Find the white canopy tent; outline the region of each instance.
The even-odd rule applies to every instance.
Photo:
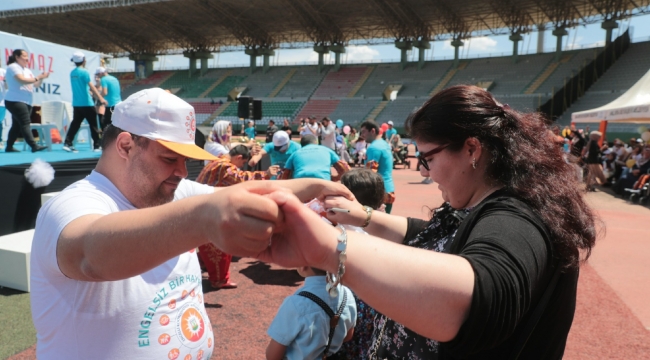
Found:
[[[634,84],[631,88],[618,98],[610,103],[594,109],[573,113],[571,118],[573,123],[591,123],[603,121],[622,123],[650,123],[650,69],[641,79]]]

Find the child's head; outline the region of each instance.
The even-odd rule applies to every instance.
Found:
[[[383,204],[385,193],[383,178],[378,174],[368,169],[354,169],[345,173],[341,178],[341,183],[347,187],[354,195],[359,202],[363,205],[368,206],[376,210]]]
[[[300,276],[304,277],[317,276],[326,276],[326,271],[315,268],[306,266],[301,267],[297,268],[297,270]]]

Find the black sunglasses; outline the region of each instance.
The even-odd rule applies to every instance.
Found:
[[[425,159],[428,157],[435,154],[440,152],[449,146],[450,146],[450,144],[446,144],[433,149],[423,154],[422,153],[417,157],[420,165],[426,169],[428,172],[430,169],[428,163],[429,162]]]

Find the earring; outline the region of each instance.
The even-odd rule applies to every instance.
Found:
[[[473,158],[472,163],[472,168],[475,169],[477,168],[477,163],[475,158]]]

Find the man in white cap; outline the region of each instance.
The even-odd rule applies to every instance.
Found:
[[[84,119],[87,121],[91,129],[91,133],[94,151],[100,151],[99,129],[97,126],[97,114],[90,92],[105,106],[107,102],[98,91],[92,81],[89,73],[84,67],[86,63],[85,55],[78,51],[73,54],[71,61],[75,63],[76,67],[71,71],[70,76],[73,99],[72,103],[73,109],[73,119],[68,129],[64,143],[63,150],[71,152],[77,152],[73,145],[73,142],[81,124]]]
[[[301,148],[299,144],[290,140],[290,138],[287,132],[280,130],[273,135],[272,142],[265,145],[259,153],[251,158],[249,162],[249,166],[254,167],[265,154],[269,154],[271,166],[279,166],[280,169],[284,169],[286,161],[290,156]]]
[[[385,133],[386,139],[386,141],[390,144],[392,144],[392,142],[397,134],[397,130],[395,129],[394,128],[394,124],[392,120],[391,120],[387,122],[388,128]]]
[[[100,79],[102,90],[102,94],[107,102],[106,110],[101,125],[102,130],[112,123],[112,114],[116,105],[122,101],[120,84],[117,78],[109,74],[107,70],[103,67],[98,67],[96,70],[96,74]]]
[[[103,152],[94,171],[84,179],[69,186],[42,207],[38,216],[31,255],[32,315],[37,332],[37,358],[42,359],[111,359],[210,358],[214,349],[213,328],[205,311],[201,274],[195,248],[209,242],[228,253],[239,256],[255,256],[268,247],[270,235],[283,220],[277,203],[263,195],[279,189],[270,182],[252,182],[219,189],[185,180],[188,173],[185,163],[188,158],[210,160],[215,158],[194,144],[196,122],[193,106],[160,88],[138,91],[115,107],[112,126],[107,127],[103,137]],[[338,186],[322,182],[309,190],[300,190],[299,197],[305,201],[321,194],[346,193]],[[285,187],[304,186],[297,183],[285,182]]]

